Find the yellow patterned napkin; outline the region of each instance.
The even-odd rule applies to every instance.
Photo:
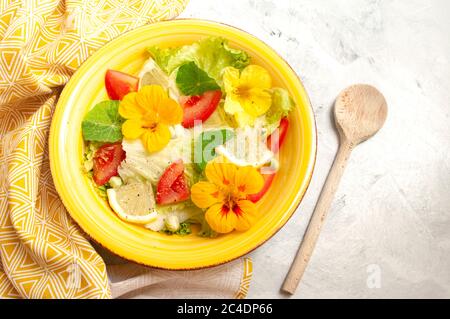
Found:
[[[199,280],[196,286],[182,271],[178,275],[168,271],[153,270],[129,264],[110,266],[108,273],[104,262],[77,226],[68,215],[55,190],[49,168],[47,138],[52,115],[60,90],[83,61],[106,42],[126,31],[147,23],[176,17],[184,8],[188,0],[153,0],[145,1],[103,0],[9,0],[0,0],[0,298],[101,298],[131,296],[166,297],[171,287],[186,287],[177,297],[245,297],[251,273],[251,261],[244,259],[215,269],[193,272]],[[207,290],[189,290],[188,286],[200,287],[215,287],[215,294]],[[215,277],[210,286],[204,280]]]

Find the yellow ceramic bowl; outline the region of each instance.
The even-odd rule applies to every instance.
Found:
[[[56,188],[67,210],[84,231],[96,241],[114,253],[127,259],[150,266],[168,269],[193,269],[221,264],[246,254],[266,241],[285,224],[298,206],[309,184],[315,162],[316,150],[316,132],[313,112],[307,94],[298,77],[285,61],[263,42],[243,31],[221,24],[199,20],[174,20],[145,26],[126,33],[104,46],[83,63],[63,90],[52,121],[49,144],[51,169]],[[271,74],[275,85],[287,88],[298,106],[289,118],[290,127],[280,155],[281,168],[270,190],[259,204],[260,220],[247,232],[236,232],[213,239],[199,237],[194,234],[184,237],[167,235],[146,230],[142,227],[124,222],[111,210],[106,201],[99,197],[82,169],[83,141],[81,131],[81,121],[90,108],[107,97],[104,85],[104,76],[107,69],[114,69],[136,75],[147,58],[146,47],[151,45],[170,46],[187,44],[207,36],[221,36],[229,40],[232,46],[243,49],[251,55],[253,62],[266,68]]]

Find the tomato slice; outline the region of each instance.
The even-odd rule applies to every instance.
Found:
[[[183,161],[179,160],[174,162],[166,168],[159,181],[157,185],[156,202],[163,205],[166,204],[170,204],[186,200],[190,197],[190,193],[186,178],[184,175],[184,166]]]
[[[124,96],[130,92],[138,91],[139,78],[136,77],[129,74],[118,71],[112,70],[107,70],[105,77],[105,85],[107,93],[110,99],[115,100],[122,100]]]
[[[275,177],[276,173],[271,173],[269,174],[262,174],[265,180],[264,184],[262,188],[259,193],[249,195],[248,198],[248,199],[254,203],[258,202],[266,193],[269,189]]]
[[[267,138],[267,146],[272,152],[276,154],[279,150],[284,141],[289,125],[289,122],[287,118],[281,119],[279,127]],[[276,173],[268,173],[266,174],[262,174],[265,180],[264,184],[260,192],[248,196],[249,200],[255,203],[259,201],[268,191],[275,177]]]
[[[175,193],[180,194],[182,195],[179,200],[185,200],[189,198],[190,194],[190,192],[186,178],[184,175],[185,174],[181,174],[175,181],[172,185],[171,189],[172,188],[175,192]],[[183,196],[187,196],[186,198]]]
[[[122,147],[121,143],[115,143],[111,144],[106,144],[100,147],[95,153],[93,159],[93,178],[96,184],[100,186],[104,185],[112,176],[117,176],[118,172],[118,168],[120,164],[125,158],[126,154]]]
[[[216,109],[220,101],[222,94],[223,93],[219,90],[218,90],[204,92],[202,95],[196,96],[181,96],[179,101],[183,109],[183,120],[182,125],[186,128],[190,128],[194,126],[194,121],[206,121],[212,114]]]
[[[289,121],[287,118],[283,118],[280,122],[279,126],[267,139],[267,146],[272,152],[276,154],[279,150],[284,141],[289,125]]]

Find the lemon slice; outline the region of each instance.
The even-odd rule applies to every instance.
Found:
[[[260,167],[272,161],[274,154],[267,146],[265,140],[266,140],[264,132],[258,127],[253,128],[249,127],[237,129],[234,137],[224,144],[216,147],[215,151],[218,155],[222,155],[224,157],[230,162],[239,166],[247,166]]]
[[[173,78],[164,73],[160,67],[156,63],[152,58],[149,58],[143,67],[138,75],[140,79],[139,84],[139,88],[140,88],[146,85],[159,85],[168,90],[170,97],[175,100],[178,101],[180,94]]]
[[[158,216],[154,209],[155,205],[151,184],[149,183],[133,183],[131,184],[123,185],[117,188],[111,188],[107,190],[108,200],[111,207],[122,220],[132,223],[141,224],[146,224],[151,222]]]

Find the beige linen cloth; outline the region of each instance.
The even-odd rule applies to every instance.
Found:
[[[185,7],[187,0],[151,0],[147,1],[103,0],[28,0],[16,1],[0,0],[0,298],[107,298],[111,297],[202,298],[244,298],[247,292],[251,276],[252,265],[249,259],[243,258],[215,268],[193,271],[168,271],[151,269],[125,262],[100,249],[103,259],[67,213],[54,188],[48,161],[48,134],[53,112],[61,89],[81,63],[106,42],[126,31],[148,23],[176,17]]]

